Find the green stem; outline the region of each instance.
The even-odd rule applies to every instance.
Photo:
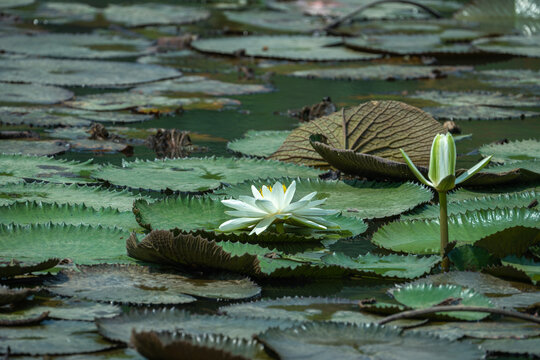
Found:
[[[279,222],[280,223],[276,223],[275,225],[277,233],[282,234],[286,231],[284,231],[284,227],[283,223]]]
[[[443,272],[449,271],[449,260],[445,252],[448,245],[448,225],[447,202],[447,196],[446,192],[439,192],[440,218],[439,217],[440,229],[440,252],[442,261],[441,265]]]

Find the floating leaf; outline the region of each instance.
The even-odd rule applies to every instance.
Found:
[[[223,55],[232,55],[239,53],[244,56],[250,56],[264,58],[270,58],[291,60],[320,61],[341,61],[364,60],[379,58],[379,55],[369,54],[353,51],[341,46],[336,46],[342,43],[341,38],[337,37],[323,36],[318,37],[306,36],[242,36],[240,37],[233,37],[202,39],[194,41],[191,45],[198,51]]]
[[[75,184],[69,185],[32,182],[34,183],[24,183],[10,184],[0,187],[0,205],[7,205],[17,202],[38,201],[42,203],[56,204],[82,205],[97,210],[105,208],[111,208],[116,209],[121,212],[131,211],[134,201],[138,199],[143,199],[149,203],[155,200],[147,196],[139,195],[135,195],[128,191],[117,191],[95,186],[80,186]]]
[[[362,67],[348,68],[326,68],[320,69],[295,71],[291,75],[299,77],[350,80],[406,80],[425,79],[442,78],[447,76],[471,71],[472,67],[460,66],[422,66],[400,65],[371,65]]]
[[[316,179],[296,179],[296,190],[294,200],[298,200],[312,192],[317,191],[316,199],[328,199],[321,207],[329,209],[338,209],[342,211],[342,215],[359,217],[365,219],[389,217],[409,210],[422,203],[427,202],[432,199],[432,192],[423,186],[414,184],[410,182],[406,183],[375,182],[369,181],[324,181]],[[237,198],[241,195],[250,195],[252,184],[258,188],[275,181],[262,181],[258,180],[239,184],[214,191],[214,194]],[[278,179],[283,184],[288,184],[294,179]]]
[[[9,355],[61,355],[87,353],[96,352],[114,348],[118,345],[103,340],[96,332],[96,327],[93,323],[77,321],[49,321],[40,325],[24,327],[0,327],[0,337],[4,340],[0,344],[0,354],[5,354],[9,351]]]
[[[479,105],[504,107],[537,106],[540,104],[540,97],[529,97],[518,94],[505,94],[498,92],[475,91],[465,92],[437,91],[420,91],[408,96],[408,97],[432,101],[442,104],[457,106],[466,106]]]
[[[131,332],[152,331],[173,331],[178,330],[187,335],[199,336],[205,334],[223,334],[232,338],[250,340],[254,334],[262,333],[270,327],[286,328],[299,323],[288,320],[278,319],[264,319],[252,317],[239,317],[219,316],[203,314],[194,314],[173,308],[133,310],[117,317],[108,319],[98,319],[96,323],[100,334],[109,340],[129,343]]]
[[[527,252],[530,247],[535,245],[540,242],[540,229],[537,227],[514,226],[495,233],[485,237],[475,243],[476,246],[486,249],[491,254],[500,258],[513,254],[520,256]]]
[[[104,11],[104,16],[109,21],[122,24],[131,27],[136,27],[154,25],[176,25],[189,24],[204,20],[210,16],[209,12],[203,9],[182,6],[152,3],[147,4],[120,5],[110,4]]]
[[[48,318],[48,312],[44,312],[36,315],[30,316],[28,317],[15,315],[11,316],[0,316],[0,326],[22,326],[37,325]]]
[[[17,103],[40,104],[56,104],[68,100],[74,96],[74,95],[71,91],[56,87],[31,84],[3,84],[0,88],[0,102],[5,103]]]
[[[276,31],[285,31],[299,33],[309,33],[323,28],[325,24],[319,17],[303,16],[303,14],[294,12],[261,11],[255,10],[245,11],[240,12],[236,11],[226,11],[224,14],[228,20],[245,25],[249,25],[264,29],[268,29]]]
[[[0,143],[0,154],[13,154],[36,155],[40,156],[49,155],[55,155],[63,153],[69,149],[69,144],[59,140],[2,140]]]
[[[110,263],[127,262],[131,260],[126,256],[125,243],[129,233],[125,230],[116,228],[64,225],[40,224],[27,226],[13,225],[0,225],[0,251],[2,260],[15,258],[21,261],[36,262],[55,257],[60,258],[68,258],[77,264]]]
[[[11,223],[23,225],[28,224],[46,224],[50,223],[54,224],[85,225],[115,227],[129,231],[139,230],[140,228],[131,212],[121,212],[116,209],[106,208],[97,210],[88,207],[83,204],[73,205],[65,204],[33,202],[20,202],[6,206],[0,206],[0,224],[9,224]]]
[[[521,184],[523,185],[501,186],[497,187],[479,188],[459,188],[453,191],[448,193],[448,199],[449,203],[454,202],[466,200],[471,200],[475,198],[494,197],[507,195],[512,197],[520,193],[531,192],[535,193],[540,191],[540,187],[533,184]]]
[[[281,131],[275,131],[269,130],[263,131],[249,130],[242,138],[233,140],[227,144],[227,149],[233,152],[246,156],[264,158],[269,156],[277,150],[284,142],[291,132],[287,130]]]
[[[479,148],[479,152],[484,156],[494,155],[492,161],[508,162],[516,161],[534,159],[540,159],[540,142],[537,140],[531,139],[529,140],[513,141],[503,144],[490,144],[484,145]]]
[[[0,9],[6,9],[11,8],[22,7],[27,6],[32,4],[36,1],[34,0],[3,0],[0,4]]]
[[[532,338],[530,339],[508,339],[488,340],[484,340],[478,343],[481,349],[488,352],[508,354],[522,354],[530,357],[533,356],[540,356],[540,338]]]
[[[122,62],[106,61],[65,60],[41,58],[35,58],[9,59],[0,59],[0,81],[32,83],[65,86],[75,86],[106,87],[127,86],[135,84],[172,78],[180,76],[180,72],[172,68],[155,65],[150,65]],[[56,45],[49,48],[55,49]]]
[[[271,329],[255,338],[283,359],[297,359],[308,358],[316,360],[333,358],[348,359],[389,359],[398,357],[402,359],[418,359],[423,358],[454,359],[457,353],[462,360],[482,358],[483,354],[475,345],[465,342],[452,342],[423,334],[415,334],[403,333],[398,329],[370,324],[352,325],[354,324],[318,323],[314,322],[284,330]]]
[[[540,213],[526,208],[506,208],[502,209],[471,211],[461,214],[452,215],[448,217],[449,241],[457,241],[457,246],[472,244],[485,237],[505,229],[520,226],[536,228],[540,228]],[[439,253],[439,220],[414,220],[412,221],[396,221],[382,227],[373,235],[372,242],[381,247],[395,251],[422,254],[434,254]]]
[[[423,110],[429,113],[435,118],[439,120],[493,120],[516,119],[520,119],[538,116],[540,113],[510,108],[504,108],[476,105],[465,105],[461,106],[452,106],[430,107],[424,107]]]
[[[448,257],[453,265],[459,270],[478,271],[486,267],[499,264],[499,259],[491,254],[486,250],[480,247],[468,245],[463,246],[457,247],[450,251]],[[516,228],[510,228],[509,230],[513,230]],[[507,230],[503,230],[504,233]]]
[[[168,190],[184,192],[198,192],[218,188],[222,183],[235,184],[250,179],[264,178],[280,176],[301,177],[317,177],[322,171],[307,167],[266,160],[242,159],[212,157],[210,158],[181,158],[150,161],[136,160],[132,162],[124,162],[122,168],[109,165],[103,167],[92,173],[93,177],[105,180],[115,185],[136,189]],[[158,171],[160,176],[155,176]]]
[[[94,21],[95,17],[100,13],[100,9],[94,7],[87,4],[74,2],[64,3],[66,2],[57,2],[49,1],[51,2],[41,3],[35,14],[32,14],[34,18],[38,17],[39,21],[48,24],[61,25],[73,23],[88,22]]]
[[[69,126],[88,126],[92,123],[87,120],[79,118],[75,116],[63,115],[58,115],[46,109],[41,108],[19,107],[0,107],[0,123],[11,125],[28,125],[34,127],[46,127]]]
[[[470,289],[463,289],[459,286],[449,285],[441,285],[437,286],[427,285],[408,285],[391,292],[396,301],[412,309],[418,309],[429,308],[437,305],[448,299],[461,299],[458,305],[467,306],[476,306],[490,308],[494,307],[488,298]],[[483,319],[490,315],[488,313],[472,312],[442,312],[435,314],[457,319],[472,321]]]
[[[34,272],[47,270],[54,267],[60,263],[60,259],[56,258],[51,258],[42,261],[34,262],[21,262],[14,259],[6,261],[0,261],[0,278],[7,277],[11,277],[20,275],[27,274]]]
[[[523,257],[520,258],[516,256],[510,256],[503,259],[502,260],[503,267],[504,266],[510,267],[522,272],[528,276],[533,284],[537,284],[538,281],[540,281],[540,263]]]
[[[124,143],[112,141],[102,140],[80,139],[78,140],[73,140],[69,142],[70,146],[70,150],[78,152],[84,152],[107,153],[123,152],[132,150],[131,146]]]
[[[509,55],[532,57],[540,57],[540,34],[533,34],[535,35],[525,36],[511,35],[492,38],[480,39],[473,42],[474,47],[484,51]]]
[[[38,291],[38,289],[20,288],[13,288],[13,289],[3,285],[0,285],[0,306],[17,303],[23,301],[28,297],[32,295]]]
[[[505,69],[503,70],[483,70],[479,72],[486,77],[483,80],[498,88],[505,87],[511,87],[518,88],[522,91],[524,90],[540,95],[540,71],[536,71],[524,69]]]
[[[196,278],[178,273],[135,265],[94,265],[92,266],[79,266],[77,271],[62,271],[55,280],[48,282],[48,289],[53,293],[64,296],[73,296],[95,301],[128,304],[176,304],[189,303],[197,300],[192,296],[219,299],[241,299],[248,298],[258,295],[261,290],[258,286],[247,278],[231,277],[222,276],[221,278]]]
[[[76,59],[97,59],[116,58],[136,56],[142,54],[145,48],[150,47],[150,41],[139,38],[131,38],[108,35],[90,34],[49,33],[29,36],[27,35],[16,35],[4,36],[0,38],[0,49],[6,52],[18,53],[26,55]]]
[[[321,166],[328,165],[318,152],[313,149],[310,144],[310,136],[320,134],[325,138],[329,146],[338,149],[344,149],[359,153],[383,157],[387,159],[401,161],[402,156],[398,149],[403,148],[416,164],[425,165],[429,162],[429,151],[433,137],[437,134],[443,132],[442,126],[427,114],[417,108],[395,101],[371,101],[309,122],[293,130],[282,146],[270,157],[277,160]]]
[[[171,97],[183,94],[196,93],[217,96],[229,96],[250,94],[257,93],[264,93],[272,91],[272,87],[256,84],[246,84],[232,83],[209,79],[202,76],[184,76],[179,78],[171,80],[167,80],[139,86],[131,90],[134,92],[152,96],[161,95]]]

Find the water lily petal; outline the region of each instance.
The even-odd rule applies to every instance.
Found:
[[[269,216],[265,218],[258,223],[256,225],[250,233],[250,235],[254,233],[258,235],[264,231],[272,224],[275,219],[275,217],[273,216]]]
[[[268,214],[267,213],[262,211],[257,212],[253,211],[241,211],[236,210],[232,211],[225,211],[225,214],[236,217],[243,217],[256,218],[260,218],[264,217]]]
[[[492,157],[492,155],[486,158],[485,158],[474,166],[459,176],[456,180],[456,185],[464,182],[487,165],[490,161]]]
[[[253,185],[252,184],[251,189],[252,193],[254,198],[257,199],[262,199],[263,197],[257,188]]]
[[[278,181],[273,185],[272,190],[272,196],[273,194],[274,203],[277,209],[282,209],[284,205],[284,195],[283,185]]]
[[[263,210],[269,214],[272,214],[277,212],[277,209],[272,201],[265,199],[260,199],[262,200],[257,200],[255,201],[256,205],[259,209]]]
[[[311,220],[301,217],[297,216],[293,216],[286,222],[294,224],[292,225],[298,225],[312,228],[321,230],[325,230],[328,228],[325,226],[317,223]]]
[[[308,201],[312,199],[317,193],[318,192],[313,192],[309,194],[300,199],[299,202],[302,201]]]
[[[256,223],[261,219],[258,218],[237,218],[226,221],[219,226],[219,230],[224,232],[228,232],[246,228]]]
[[[307,201],[300,201],[292,203],[282,209],[281,208],[281,213],[287,213],[297,211],[298,209],[307,208],[309,207],[309,204],[310,202],[306,200]]]
[[[250,210],[253,206],[250,205],[243,201],[238,200],[234,199],[223,199],[225,200],[221,200],[222,204],[228,207],[238,210]]]
[[[296,183],[294,179],[287,189],[284,195],[283,207],[285,207],[289,206],[294,196],[296,189]]]

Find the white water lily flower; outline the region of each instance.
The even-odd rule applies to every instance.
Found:
[[[250,235],[254,233],[258,235],[264,231],[271,225],[275,223],[277,232],[283,232],[283,224],[286,223],[291,225],[302,226],[322,230],[339,228],[339,226],[322,218],[324,216],[336,214],[338,210],[328,210],[316,208],[327,200],[326,199],[311,201],[317,193],[313,192],[296,202],[291,202],[296,190],[296,182],[294,181],[287,188],[278,181],[273,186],[262,186],[260,192],[255,186],[251,187],[253,197],[240,195],[239,200],[229,199],[220,201],[226,206],[234,209],[234,211],[225,211],[226,214],[236,217],[221,224],[219,230],[228,232],[247,228],[251,230]]]

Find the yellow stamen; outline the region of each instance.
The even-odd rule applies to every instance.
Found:
[[[259,190],[259,191],[261,195],[262,196],[264,197],[263,193],[263,189],[262,186]],[[284,185],[282,185],[284,193],[285,191],[286,193],[287,187]],[[268,188],[271,193],[272,191],[272,186],[267,186],[267,188]]]

